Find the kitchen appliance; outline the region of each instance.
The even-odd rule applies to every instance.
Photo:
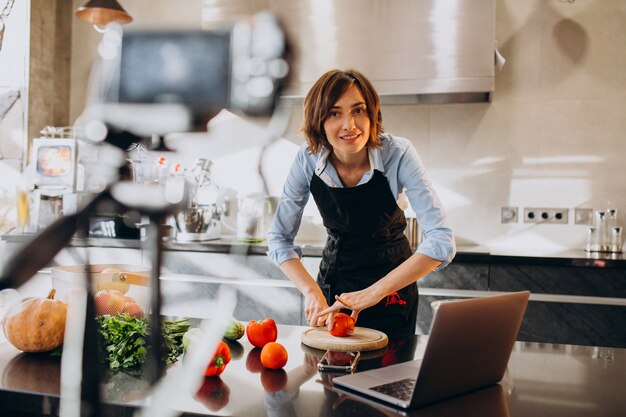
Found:
[[[205,241],[217,239],[221,238],[221,221],[220,212],[216,204],[205,206],[196,206],[177,212],[174,217],[176,226],[176,240],[183,242]]]
[[[188,208],[178,211],[174,216],[176,227],[176,240],[183,242],[204,241],[220,239],[222,231],[222,208],[218,206],[219,190],[213,181],[211,172],[212,162],[204,158],[199,158],[194,166],[185,176],[185,186],[190,204]]]
[[[47,126],[41,131],[42,137],[33,138],[30,168],[27,172],[32,188],[29,211],[31,217],[30,223],[24,231],[33,232],[46,227],[61,215],[75,212],[77,208],[78,198],[76,191],[78,165],[77,160],[77,144],[72,127],[59,127]]]
[[[254,2],[243,0],[215,0],[204,4],[203,27],[217,26],[225,19],[251,14],[263,8],[269,8],[283,23],[293,51],[293,60],[289,82],[283,95],[293,98],[302,99],[320,75],[331,69],[355,68],[362,72],[372,81],[384,103],[407,104],[424,103],[481,102],[490,101],[494,86],[496,53],[495,44],[495,0],[454,1],[428,0],[353,0],[331,1],[307,0],[278,0],[270,2]]]

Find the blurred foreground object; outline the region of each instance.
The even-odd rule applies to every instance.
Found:
[[[271,116],[289,71],[287,59],[287,43],[283,30],[273,15],[262,12],[245,20],[227,23],[216,29],[200,31],[122,31],[120,25],[111,25],[98,48],[98,62],[93,73],[90,88],[90,101],[80,121],[88,127],[90,122],[98,121],[115,129],[143,137],[180,132],[206,132],[208,121],[224,109],[256,117]]]

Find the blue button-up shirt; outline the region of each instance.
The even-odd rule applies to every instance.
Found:
[[[423,164],[417,152],[408,139],[383,133],[383,145],[381,149],[368,148],[370,170],[363,175],[359,184],[367,183],[373,176],[373,170],[379,170],[387,178],[391,190],[396,199],[404,188],[410,204],[416,215],[417,221],[423,234],[423,240],[416,251],[442,262],[438,269],[445,267],[454,257],[456,250],[453,232],[449,226],[444,209],[427,175]],[[310,184],[313,175],[318,175],[321,180],[330,187],[343,187],[338,175],[332,164],[328,162],[329,151],[325,148],[315,155],[309,152],[306,143],[299,149],[284,186],[283,192],[268,234],[268,256],[278,264],[290,259],[302,257],[302,249],[293,243],[300,226],[304,209],[310,195]]]

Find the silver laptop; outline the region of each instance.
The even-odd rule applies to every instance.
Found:
[[[411,408],[418,407],[498,383],[503,378],[528,302],[530,292],[524,291],[481,298],[444,302],[439,305],[433,320],[423,358],[376,369],[333,378],[332,383],[344,391],[362,394],[401,408]]]

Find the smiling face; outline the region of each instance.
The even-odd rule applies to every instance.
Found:
[[[366,146],[370,137],[370,126],[371,122],[368,114],[365,100],[359,88],[353,84],[349,86],[332,107],[323,125],[325,134],[328,141],[332,147],[335,154],[339,157],[347,157],[366,152]]]

